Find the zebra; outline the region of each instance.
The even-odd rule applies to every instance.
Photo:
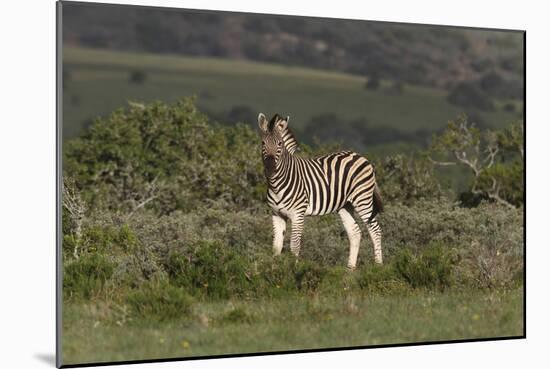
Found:
[[[278,256],[283,248],[287,219],[291,222],[290,250],[297,258],[300,251],[305,216],[322,215],[337,212],[342,221],[349,240],[350,247],[347,267],[353,271],[356,267],[361,235],[361,231],[353,216],[354,210],[366,225],[374,246],[374,258],[376,263],[382,264],[381,231],[376,215],[383,210],[383,203],[375,180],[374,167],[366,158],[352,151],[342,151],[315,158],[305,158],[296,154],[298,143],[288,126],[289,117],[284,118],[276,113],[269,122],[263,112],[258,115],[258,124],[261,132],[264,173],[268,184],[267,201],[272,210],[273,234],[273,253]]]

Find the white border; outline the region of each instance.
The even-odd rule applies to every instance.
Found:
[[[55,344],[55,93],[55,4],[53,0],[5,2],[1,10],[2,84],[0,138],[1,178],[0,182],[1,206],[0,247],[3,252],[0,269],[2,301],[1,307],[2,367],[52,367]],[[547,109],[549,56],[547,14],[541,2],[536,3],[499,1],[381,1],[361,2],[348,0],[326,3],[282,0],[265,2],[240,0],[224,1],[133,0],[129,1],[112,1],[118,3],[332,17],[343,18],[396,21],[527,30],[527,141],[528,195],[527,259],[528,315],[527,340],[333,352],[134,365],[128,368],[210,368],[219,367],[238,368],[311,366],[332,368],[347,365],[378,367],[465,368],[482,367],[517,368],[529,363],[548,362],[544,351],[548,346],[548,274],[549,246],[546,240],[545,207],[548,203],[546,179],[549,113]]]

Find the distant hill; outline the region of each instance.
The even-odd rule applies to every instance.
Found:
[[[404,145],[422,145],[429,141],[431,134],[444,128],[449,120],[465,111],[480,127],[502,127],[522,117],[523,104],[515,100],[515,110],[511,112],[501,100],[495,100],[494,110],[463,109],[448,102],[445,91],[437,88],[403,85],[398,91],[390,81],[381,79],[376,90],[365,88],[363,78],[350,74],[248,61],[213,58],[163,55],[80,48],[64,48],[63,131],[65,138],[79,136],[94,117],[105,115],[120,107],[127,106],[127,101],[148,102],[156,100],[172,102],[184,96],[196,95],[199,108],[215,120],[229,125],[242,122],[256,126],[257,115],[261,111],[267,114],[279,113],[291,115],[291,124],[300,140],[309,143],[316,137],[325,142],[340,141],[347,146],[359,149],[379,147],[385,151],[402,151]],[[401,146],[392,148],[390,144]]]
[[[433,26],[396,24],[392,23],[251,14],[89,4],[65,2],[63,6],[64,39],[65,45],[140,52],[246,59],[321,69],[328,69],[404,83],[444,88],[448,91],[466,81],[494,80],[496,76],[505,90],[515,98],[521,98],[523,89],[523,35],[519,32],[504,32]],[[488,88],[486,94],[495,89]]]

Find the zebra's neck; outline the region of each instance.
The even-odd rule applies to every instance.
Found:
[[[295,161],[296,159],[292,153],[285,149],[284,148],[282,152],[279,160],[276,165],[275,170],[270,177],[267,178],[269,187],[272,190],[277,193],[283,184],[288,182],[292,172],[292,169],[295,165]]]
[[[299,150],[299,146],[297,141],[292,131],[287,127],[282,133],[282,137],[284,145],[288,153],[292,154],[296,151]]]

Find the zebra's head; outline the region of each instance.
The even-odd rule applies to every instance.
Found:
[[[262,157],[264,165],[265,175],[269,178],[274,174],[283,152],[286,149],[284,143],[283,134],[286,130],[288,125],[289,117],[284,118],[277,114],[274,115],[270,121],[268,121],[263,113],[260,113],[258,117],[258,122],[261,133],[262,143]]]

